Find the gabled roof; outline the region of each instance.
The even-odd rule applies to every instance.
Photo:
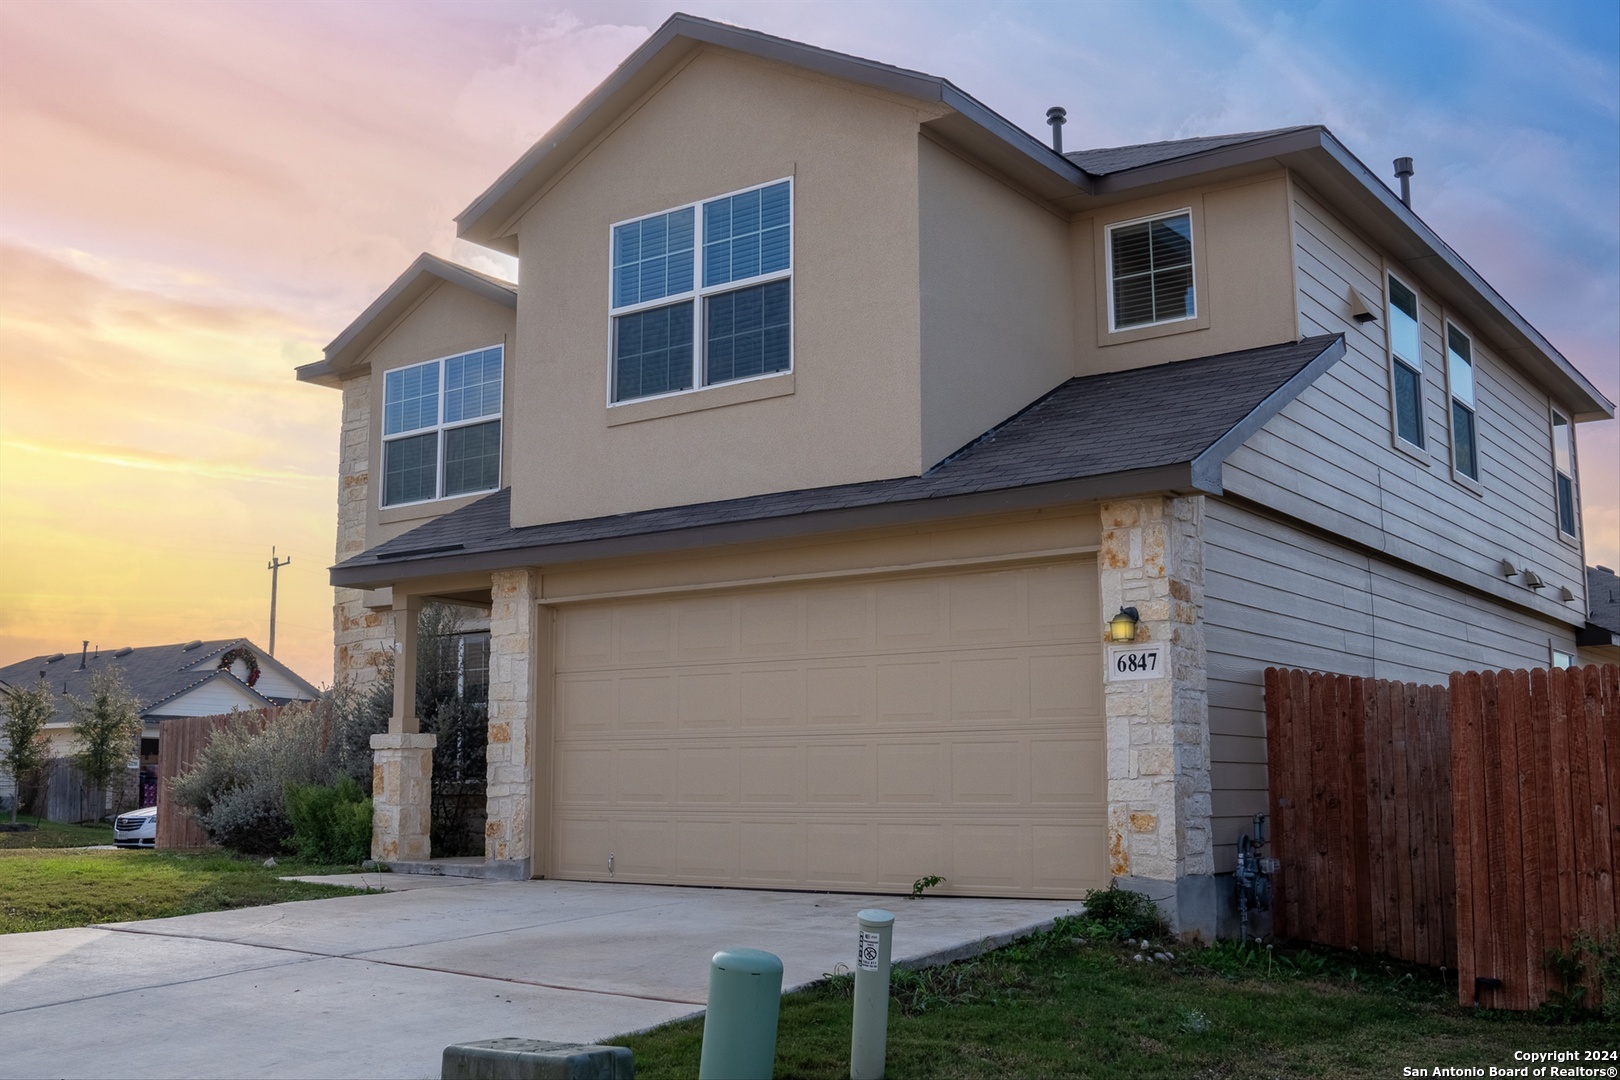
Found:
[[[1345,353],[1343,336],[1333,335],[1169,364],[1072,379],[920,476],[785,492],[513,529],[510,524],[510,491],[505,489],[395,538],[332,568],[333,585],[370,588],[432,574],[545,564],[807,534],[1083,501],[1154,491],[1221,493],[1221,466],[1226,457]]]
[[[995,157],[1001,167],[1037,193],[1055,199],[1086,189],[1089,182],[1083,170],[943,78],[677,12],[457,217],[458,237],[514,255],[518,252],[512,226],[531,200],[558,171],[696,49],[709,45],[780,62],[861,85],[944,106],[950,113],[928,126],[970,150]]]
[[[42,671],[57,703],[50,723],[64,723],[72,718],[72,708],[66,696],[87,694],[91,675],[116,668],[140,706],[142,716],[163,714],[159,707],[216,678],[227,677],[264,704],[281,703],[242,684],[218,667],[218,660],[235,647],[251,648],[261,668],[271,668],[294,684],[312,701],[320,691],[246,638],[237,638],[134,648],[127,651],[98,650],[84,659],[84,668],[80,667],[82,652],[41,655],[0,667],[0,687],[23,688],[36,684]]]
[[[332,387],[340,386],[341,378],[361,371],[354,363],[391,327],[430,291],[441,283],[453,284],[515,311],[518,290],[515,284],[423,252],[392,284],[325,348],[323,360],[298,367],[296,371],[299,380]]]
[[[1353,224],[1425,279],[1445,304],[1497,342],[1507,355],[1546,387],[1578,421],[1612,418],[1615,406],[1539,332],[1323,126],[1302,126],[1061,154],[942,78],[691,16],[678,12],[456,218],[461,238],[516,255],[516,221],[549,181],[695,49],[713,45],[946,107],[944,115],[923,123],[930,133],[970,153],[1066,213],[1082,213],[1108,201],[1173,187],[1210,174],[1238,175],[1262,168],[1286,167],[1304,179]]]

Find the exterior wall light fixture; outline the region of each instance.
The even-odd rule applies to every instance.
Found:
[[[1121,607],[1119,613],[1110,620],[1108,627],[1110,641],[1118,643],[1135,641],[1137,634],[1137,625],[1139,621],[1139,613],[1135,607]]]

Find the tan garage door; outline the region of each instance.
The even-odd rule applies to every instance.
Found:
[[[905,891],[922,875],[943,875],[948,893],[1069,897],[1106,883],[1104,738],[1095,562],[1080,560],[1011,569],[741,590],[735,592],[561,607],[555,654],[553,874],[562,878],[808,889]]]

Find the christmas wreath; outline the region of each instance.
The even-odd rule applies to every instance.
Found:
[[[218,665],[219,669],[229,670],[233,663],[238,660],[242,660],[246,666],[248,671],[246,683],[250,688],[257,682],[261,674],[259,665],[255,654],[249,649],[245,647],[238,647],[228,651],[221,657]]]

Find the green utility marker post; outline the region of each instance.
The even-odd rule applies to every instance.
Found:
[[[699,1080],[767,1080],[773,1073],[783,972],[782,961],[775,955],[759,949],[725,949],[713,955],[699,1069]]]
[[[859,932],[854,992],[854,1009],[850,1075],[852,1080],[882,1080],[885,1070],[887,1022],[893,922],[894,914],[880,909],[865,909],[858,913]]]

